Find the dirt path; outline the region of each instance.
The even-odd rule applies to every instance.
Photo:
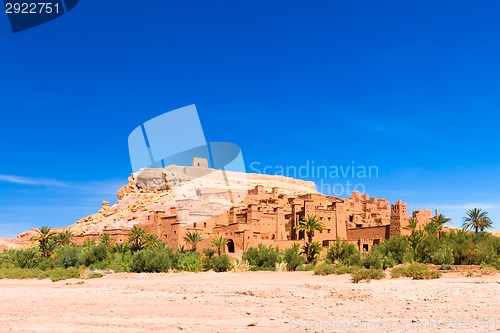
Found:
[[[392,332],[469,331],[500,332],[500,276],[465,277],[457,273],[448,273],[440,280],[416,281],[406,279],[375,281],[353,284],[348,276],[313,276],[311,272],[266,272],[220,273],[207,272],[201,273],[143,274],[114,274],[100,279],[51,282],[47,280],[0,280],[0,332],[267,332]]]

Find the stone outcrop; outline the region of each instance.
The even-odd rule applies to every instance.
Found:
[[[136,186],[141,189],[152,190],[167,190],[167,180],[165,177],[165,173],[163,169],[146,169],[139,172],[136,176]]]
[[[68,229],[80,240],[87,237],[95,237],[105,232],[115,235],[125,235],[134,225],[147,223],[154,212],[180,208],[187,205],[188,200],[194,200],[204,193],[212,202],[218,202],[222,205],[218,212],[223,212],[234,204],[228,199],[229,195],[219,196],[217,192],[230,192],[241,197],[240,204],[247,192],[258,185],[273,186],[279,186],[282,192],[291,195],[297,195],[307,193],[316,193],[315,184],[311,182],[293,179],[288,177],[232,172],[221,172],[213,169],[200,167],[186,167],[173,165],[165,168],[144,169],[131,175],[127,184],[118,190],[118,201],[113,205],[103,201],[102,207],[99,211],[80,220],[64,229]],[[37,232],[33,229],[19,235],[13,239],[5,239],[0,242],[0,248],[16,248],[29,245]],[[180,204],[175,202],[180,200]]]

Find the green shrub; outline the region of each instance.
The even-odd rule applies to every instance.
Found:
[[[411,263],[415,261],[415,255],[413,251],[411,250],[409,250],[405,252],[402,257],[402,262],[400,263],[406,264]]]
[[[363,280],[365,280],[368,282],[373,279],[380,280],[378,279],[383,279],[386,277],[385,273],[382,269],[368,268],[362,267],[360,268],[355,270],[351,273],[352,281],[352,282],[357,283]]]
[[[133,254],[130,264],[130,270],[133,272],[151,272],[149,273],[158,272],[164,272],[172,267],[172,261],[171,257],[167,251],[161,251],[150,248],[138,251]]]
[[[291,248],[287,248],[283,253],[283,259],[287,266],[287,270],[291,271],[295,271],[297,268],[305,263],[305,258],[299,252],[299,245],[298,243],[294,243],[294,244]]]
[[[372,268],[377,269],[379,270],[384,268],[384,257],[380,250],[379,250],[377,246],[375,246],[370,252],[364,255],[363,256],[361,261],[363,266],[366,268]]]
[[[16,267],[23,268],[33,268],[37,266],[41,259],[41,256],[38,248],[26,248],[28,249],[12,250],[10,260]]]
[[[411,264],[396,266],[391,271],[391,278],[410,277],[416,280],[419,279],[432,279],[441,277],[442,273],[438,271],[432,271],[426,264],[418,263],[411,263]]]
[[[175,255],[175,261],[174,268],[182,271],[197,272],[202,271],[202,263],[200,254],[197,252],[193,252],[189,251],[185,252],[181,252],[177,251]]]
[[[433,264],[440,265],[450,265],[454,263],[454,258],[452,245],[451,244],[443,243],[436,251],[436,252],[431,254],[432,262]]]
[[[335,266],[329,263],[324,263],[319,265],[314,268],[314,274],[317,275],[325,275],[336,274],[336,271]]]
[[[335,263],[337,261],[343,262],[347,264],[352,264],[353,258],[357,258],[359,254],[358,250],[354,244],[349,244],[347,241],[337,238],[335,242],[329,247],[327,251],[326,258],[327,262],[331,263]]]
[[[314,271],[314,270],[316,266],[312,264],[305,264],[298,266],[296,269],[296,271]]]
[[[417,248],[416,255],[416,261],[420,262],[431,263],[433,262],[433,257],[440,247],[440,239],[433,235],[431,235],[426,237],[422,240]]]
[[[493,242],[488,241],[490,240],[486,240],[476,244],[476,254],[475,252],[476,257],[475,264],[479,263],[480,264],[485,263],[489,265],[495,262],[497,258],[499,255],[497,251],[495,249]]]
[[[101,244],[97,245],[90,245],[83,248],[81,256],[81,261],[83,265],[88,266],[89,266],[100,261],[105,261],[108,257],[108,249],[106,245],[104,244]],[[92,242],[88,243],[92,244]]]
[[[399,263],[396,259],[392,252],[390,252],[386,255],[384,255],[383,260],[383,265],[382,269],[384,270],[388,268],[392,268],[393,267]]]
[[[314,268],[314,274],[317,275],[324,275],[337,274],[335,275],[349,274],[358,269],[360,268],[358,267],[349,266],[341,264],[333,265],[328,263],[324,263],[324,264],[319,265]]]
[[[212,248],[207,248],[203,249],[203,254],[208,258],[213,258],[216,252],[216,250]]]
[[[356,266],[349,266],[341,264],[339,264],[335,266],[336,270],[336,274],[339,275],[346,274],[350,274],[356,270],[360,268]]]
[[[272,246],[267,247],[260,243],[257,248],[251,247],[243,254],[242,259],[249,262],[252,270],[265,270],[274,271],[276,267],[276,263],[281,261],[282,254],[277,246],[273,248]]]
[[[111,248],[111,252],[113,253],[117,253],[124,254],[131,251],[127,243],[125,243],[121,242],[123,243],[118,243],[114,244]]]
[[[26,268],[25,269],[17,267],[2,267],[0,270],[0,279],[40,279],[47,278],[49,274],[48,272],[35,268],[30,269]]]
[[[484,275],[492,275],[497,273],[497,269],[493,266],[487,264],[483,262],[480,266],[480,273]]]
[[[221,254],[220,256],[215,257],[211,259],[212,261],[212,267],[215,272],[224,272],[228,271],[231,267],[231,262],[229,257],[225,254]]]
[[[235,259],[234,259],[232,263],[232,268],[231,268],[233,272],[246,272],[250,270],[250,266],[248,262],[243,260]]]
[[[414,279],[427,279],[431,277],[431,271],[427,265],[425,264],[417,263],[413,263],[407,266],[406,273],[408,277],[412,277]]]
[[[202,270],[204,271],[208,271],[214,268],[212,266],[213,258],[205,257],[204,257],[201,259],[202,261]]]
[[[390,267],[405,262],[404,258],[406,254],[411,252],[408,242],[407,236],[395,236],[384,242],[376,246],[381,252],[384,257],[390,258],[388,264],[392,264],[392,259],[395,263],[391,266],[387,266]]]
[[[396,266],[391,269],[390,274],[391,278],[396,278],[405,277],[406,275],[406,265],[398,265],[400,266]]]
[[[81,274],[81,270],[77,268],[73,267],[68,267],[70,268],[56,268],[49,272],[49,278],[54,282],[67,279],[74,278],[80,278]]]
[[[121,253],[117,252],[112,254],[110,260],[110,262],[107,268],[114,271],[115,272],[129,272],[131,271],[130,266],[131,265],[133,256],[131,252],[129,251],[130,252]]]
[[[82,258],[81,248],[76,246],[63,246],[55,249],[54,254],[54,267],[61,267],[65,268],[79,266],[81,263],[80,259]]]
[[[362,265],[362,257],[360,252],[358,251],[356,251],[356,252],[350,255],[346,258],[341,261],[342,264],[349,266],[354,266],[361,267]]]
[[[500,256],[496,261],[492,263],[492,266],[496,268],[498,270],[500,270]]]
[[[455,264],[463,264],[478,265],[482,262],[492,265],[495,265],[500,258],[500,238],[494,236],[489,233],[482,233],[484,232],[475,233],[465,232],[460,230],[443,233],[442,237],[442,241],[447,242],[452,248]]]
[[[440,270],[454,270],[454,267],[452,265],[448,264],[443,264],[437,269]]]
[[[104,274],[96,272],[92,272],[88,277],[88,279],[100,278],[104,276],[102,275]]]

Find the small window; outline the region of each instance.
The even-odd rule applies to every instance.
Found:
[[[356,224],[356,228],[361,228],[364,226],[361,224]]]
[[[331,231],[331,229],[327,229],[327,233],[330,233]]]
[[[207,223],[205,221],[204,226],[205,229],[207,227]]]
[[[193,228],[196,228],[197,224],[195,223],[193,223]]]

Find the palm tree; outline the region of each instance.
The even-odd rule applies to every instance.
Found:
[[[113,238],[111,234],[107,233],[102,233],[100,237],[100,244],[102,244],[107,247],[109,247],[111,244]]]
[[[411,235],[413,236],[416,232],[418,225],[418,219],[415,217],[410,217],[408,220],[408,225],[403,228],[406,230],[411,230]]]
[[[220,256],[224,247],[228,242],[228,239],[223,237],[224,236],[218,236],[220,237],[215,237],[210,240],[211,243],[216,246],[218,256]]]
[[[128,242],[129,246],[132,251],[137,251],[142,250],[145,246],[146,236],[147,232],[146,231],[143,227],[135,225],[131,230],[128,235]]]
[[[215,250],[212,248],[206,248],[203,251],[203,253],[207,258],[212,259],[215,254]]]
[[[414,234],[409,237],[409,244],[411,248],[412,248],[415,252],[418,246],[426,236],[425,232],[421,230],[417,230]]]
[[[474,208],[467,211],[466,215],[463,219],[463,223],[462,228],[465,229],[475,229],[475,232],[482,231],[486,228],[492,228],[492,222],[488,216],[488,212],[478,208]]]
[[[185,242],[191,245],[191,251],[194,252],[196,251],[196,247],[199,242],[203,241],[203,238],[201,234],[197,231],[194,232],[188,231],[183,238]]]
[[[42,226],[36,230],[37,234],[33,239],[33,241],[37,241],[39,243],[39,247],[40,251],[44,257],[49,257],[51,253],[51,249],[53,248],[53,238],[54,234],[49,227],[45,226]],[[51,242],[52,240],[52,245],[50,244]]]
[[[444,225],[444,224],[448,223],[452,221],[452,219],[444,216],[443,214],[441,214],[434,216],[431,220],[431,221],[439,226],[438,235],[439,239],[441,237],[442,229]]]
[[[480,227],[480,231],[483,232],[485,228],[486,229],[491,228],[493,227],[493,223],[490,218],[486,218],[488,219],[485,219]]]
[[[307,263],[311,263],[315,261],[317,257],[321,252],[323,248],[321,244],[322,243],[316,242],[318,241],[314,241],[309,243],[308,244],[307,242],[305,246],[303,246],[301,254],[302,254],[306,255],[306,259]]]
[[[299,224],[294,228],[298,231],[304,231],[308,237],[308,241],[304,247],[304,253],[306,256],[307,262],[310,263],[314,259],[314,255],[312,252],[313,248],[313,244],[312,244],[315,231],[323,231],[325,228],[324,224],[321,222],[319,217],[315,215],[307,215],[307,217],[303,217]]]
[[[321,231],[325,230],[325,225],[321,222],[319,217],[315,215],[308,215],[307,217],[303,217],[299,224],[294,228],[298,231],[304,231],[306,234],[308,238],[308,243],[311,243],[313,239],[316,230],[317,231]]]
[[[145,237],[144,238],[144,247],[158,247],[162,242],[159,237],[155,234],[151,233],[146,233]]]
[[[113,245],[111,249],[113,253],[119,253],[123,254],[127,252],[129,249],[129,247],[127,243],[117,243]]]
[[[56,247],[57,246],[67,246],[72,244],[72,240],[74,236],[74,235],[71,231],[67,230],[66,230],[62,232],[54,235],[54,239]]]
[[[424,228],[424,232],[428,235],[434,235],[434,236],[438,233],[442,226],[439,224],[431,220],[431,221],[425,224],[423,230]]]

